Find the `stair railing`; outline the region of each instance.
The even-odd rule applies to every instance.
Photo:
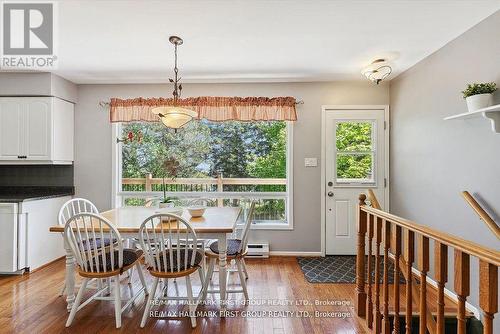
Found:
[[[500,240],[500,228],[498,225],[488,214],[474,198],[468,191],[464,191],[463,190],[462,195],[467,202],[478,215],[480,218],[488,227],[499,240]]]
[[[436,328],[436,322],[430,309],[426,305],[420,306],[420,301],[421,299],[426,303],[426,296],[424,295],[422,299],[419,292],[417,279],[411,274],[411,266],[408,268],[408,263],[404,258],[400,258],[398,264],[401,272],[406,280],[411,279],[413,284],[406,284],[406,295],[411,298],[406,298],[406,308],[408,309],[412,307],[408,303],[414,303],[424,316],[422,318],[422,323],[426,324],[426,327],[429,334],[435,334]],[[374,209],[382,210],[379,202],[375,194],[372,189],[367,189],[369,203]],[[379,305],[375,305],[374,325],[376,333],[380,333],[380,330],[382,322]],[[405,319],[406,324],[411,324],[412,313],[407,311]],[[376,245],[377,245],[375,254],[379,254],[379,251],[381,240],[376,238]],[[380,268],[380,256],[375,258],[375,268]],[[379,278],[375,277],[375,291],[379,290],[379,284],[380,286]],[[393,262],[395,257],[388,248],[388,256]],[[380,277],[380,274],[377,270],[374,275]],[[371,319],[368,319],[369,327],[371,324]],[[378,296],[377,291],[374,295]],[[369,281],[368,286],[372,283]]]
[[[466,299],[470,292],[470,256],[479,258],[479,305],[483,314],[482,320],[485,334],[493,334],[493,317],[498,311],[498,267],[500,263],[500,252],[431,228],[427,227],[367,205],[365,193],[359,196],[358,215],[358,231],[356,275],[356,290],[355,307],[357,315],[366,318],[368,326],[378,333],[391,334],[391,325],[389,315],[389,274],[395,278],[391,288],[394,290],[392,303],[394,314],[392,321],[393,333],[398,334],[402,331],[411,334],[411,321],[406,321],[406,329],[400,329],[400,266],[395,265],[393,273],[389,273],[388,266],[391,259],[388,254],[392,253],[394,263],[401,264],[401,260],[405,260],[402,270],[406,279],[406,293],[414,295],[412,268],[417,253],[417,267],[420,274],[419,295],[420,334],[425,334],[429,327],[429,319],[433,319],[426,302],[427,291],[426,277],[429,270],[429,240],[434,241],[435,279],[437,283],[437,311],[435,333],[444,334],[444,286],[447,281],[448,265],[448,247],[454,248],[454,289],[458,298],[457,313],[457,333],[466,334]],[[379,265],[383,256],[384,261],[382,273],[383,281],[383,300],[380,302],[380,289],[379,284],[380,272]],[[412,319],[412,303],[406,302],[406,319]],[[371,277],[373,273],[375,277],[375,297],[373,301]],[[368,268],[365,267],[366,246],[368,246]],[[376,246],[374,254],[372,245],[374,237]],[[375,257],[375,266],[371,266],[371,258]],[[368,273],[368,285],[365,279],[366,268]],[[378,250],[382,244],[383,250],[382,256]]]

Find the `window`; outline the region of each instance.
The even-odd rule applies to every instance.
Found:
[[[195,120],[176,132],[158,123],[137,122],[120,124],[114,129],[120,138],[128,138],[130,132],[136,138],[140,136],[141,140],[126,141],[117,147],[117,198],[121,205],[144,205],[148,201],[161,199],[163,195],[163,177],[165,176],[165,190],[168,197],[174,197],[181,205],[193,198],[206,198],[213,199],[215,205],[233,206],[240,205],[240,200],[251,197],[257,199],[255,214],[255,221],[258,226],[264,228],[291,228],[291,207],[290,203],[291,183],[289,179],[290,161],[291,126],[284,122],[212,122],[205,120]],[[164,162],[172,158],[178,166],[176,179],[169,178],[165,171]]]
[[[335,138],[336,146],[336,183],[340,184],[375,183],[374,174],[375,149],[374,132],[375,124],[371,121],[338,121],[336,124]]]

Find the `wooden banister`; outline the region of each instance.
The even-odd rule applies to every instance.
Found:
[[[400,270],[407,282],[411,282],[406,286],[411,288],[409,295],[407,289],[407,293],[410,298],[407,298],[407,309],[408,307],[408,302],[411,301],[415,304],[419,311],[424,316],[421,316],[422,323],[426,326],[422,328],[423,332],[420,334],[426,334],[425,328],[427,328],[428,333],[434,334],[436,329],[436,323],[434,318],[430,309],[426,307],[426,285],[423,286],[424,298],[422,299],[422,293],[417,286],[419,286],[416,278],[411,273],[411,267],[403,258],[399,258],[399,264]],[[370,202],[371,206],[377,209],[381,209],[378,199],[372,189],[367,189],[368,196],[367,197]],[[388,251],[387,258],[394,261],[394,255]],[[380,312],[375,311],[375,326],[377,329],[377,316]],[[407,313],[407,326],[408,324],[408,318],[411,318],[411,312]],[[424,282],[426,282],[426,274],[428,270],[428,266],[424,275]],[[376,302],[375,308],[379,307],[377,300]],[[382,221],[381,217],[376,219]],[[376,330],[376,334],[381,331]],[[391,238],[390,234],[387,238]],[[387,326],[389,326],[389,322],[387,322]],[[378,254],[378,249],[375,254]],[[377,268],[380,265],[376,264]],[[421,307],[422,300],[424,301]]]
[[[413,314],[411,300],[418,300],[417,306],[420,318],[420,334],[433,333],[444,334],[445,302],[444,287],[448,279],[448,248],[452,246],[456,260],[452,262],[454,273],[454,288],[458,298],[457,307],[457,333],[465,333],[466,323],[466,299],[470,293],[470,256],[478,258],[480,263],[479,279],[480,307],[483,313],[484,333],[493,334],[493,317],[498,311],[498,267],[500,263],[500,252],[461,238],[431,228],[380,210],[380,206],[373,192],[367,191],[372,207],[366,205],[366,195],[361,194],[358,209],[358,232],[357,285],[356,290],[357,294],[356,311],[359,316],[366,316],[369,329],[374,321],[373,330],[386,334],[390,333],[388,288],[388,278],[391,274],[394,278],[393,288],[394,292],[393,301],[394,313],[392,334],[398,334],[403,331],[409,334],[411,330],[410,322]],[[368,297],[365,291],[365,250],[369,249],[368,266],[368,279],[370,279],[372,270],[371,258],[373,237],[375,237],[375,276],[377,276],[379,247],[383,247],[384,257],[383,280],[382,290],[384,294],[382,309],[378,296],[380,289],[375,281],[375,290],[374,307],[371,306],[372,300],[371,296],[372,290],[370,280],[368,284]],[[430,239],[434,243],[434,278],[437,283],[437,317],[435,321],[426,301],[427,297],[427,273],[429,269],[429,251]],[[406,328],[400,328],[399,319],[400,313],[400,300],[399,273],[400,269],[406,281]],[[417,267],[420,274],[420,281],[417,285],[413,270],[414,254],[417,254]],[[394,273],[389,272],[387,263],[392,256],[395,267]],[[383,243],[379,245],[378,228],[383,228]],[[380,328],[378,318],[381,309],[383,310]]]
[[[368,199],[370,202],[372,207],[376,208],[381,210],[382,209],[378,200],[375,194],[372,189],[369,189],[367,190],[368,194]]]
[[[480,218],[495,235],[500,241],[500,227],[495,222],[489,215],[480,205],[468,191],[464,191],[463,190],[462,195],[467,202],[478,215]]]
[[[405,229],[409,229],[413,231],[417,234],[422,235],[451,247],[458,249],[470,255],[496,266],[500,266],[500,252],[498,251],[458,237],[431,228],[397,216],[365,205],[360,207],[360,210],[366,213],[374,214],[376,216],[387,220]]]

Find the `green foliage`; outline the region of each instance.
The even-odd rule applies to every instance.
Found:
[[[180,162],[178,177],[202,177],[203,173],[199,169],[199,165],[205,161],[207,156],[210,152],[210,143],[207,139],[210,135],[209,129],[198,122],[191,122],[185,130],[181,130],[176,133],[172,130],[167,128],[160,123],[127,123],[123,125],[123,134],[125,135],[130,131],[142,131],[144,137],[141,143],[134,142],[123,145],[122,154],[122,174],[124,178],[141,178],[150,173],[155,177],[163,177],[167,176],[165,171],[164,164],[165,160],[174,157]]]
[[[122,175],[126,178],[140,178],[151,172],[153,177],[165,177],[164,161],[173,157],[180,163],[178,177],[215,177],[221,172],[225,178],[268,177],[286,177],[286,142],[285,135],[287,125],[283,122],[224,122],[219,123],[202,120],[190,122],[186,127],[175,132],[165,127],[160,123],[128,123],[123,125],[123,136],[132,131],[142,131],[144,137],[141,143],[134,142],[123,145],[122,156]]]
[[[337,160],[337,178],[346,179],[368,179],[372,177],[372,167],[373,163],[372,158],[372,124],[368,122],[341,122],[337,124],[336,133],[336,144],[338,153]]]
[[[490,82],[488,83],[478,83],[468,84],[466,89],[462,92],[464,98],[466,98],[470,96],[481,94],[490,94],[496,91],[497,87],[495,82]]]

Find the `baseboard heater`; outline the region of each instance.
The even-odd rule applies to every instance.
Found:
[[[251,258],[269,258],[269,243],[250,243],[246,246],[248,247],[248,252],[246,256],[244,257]]]

